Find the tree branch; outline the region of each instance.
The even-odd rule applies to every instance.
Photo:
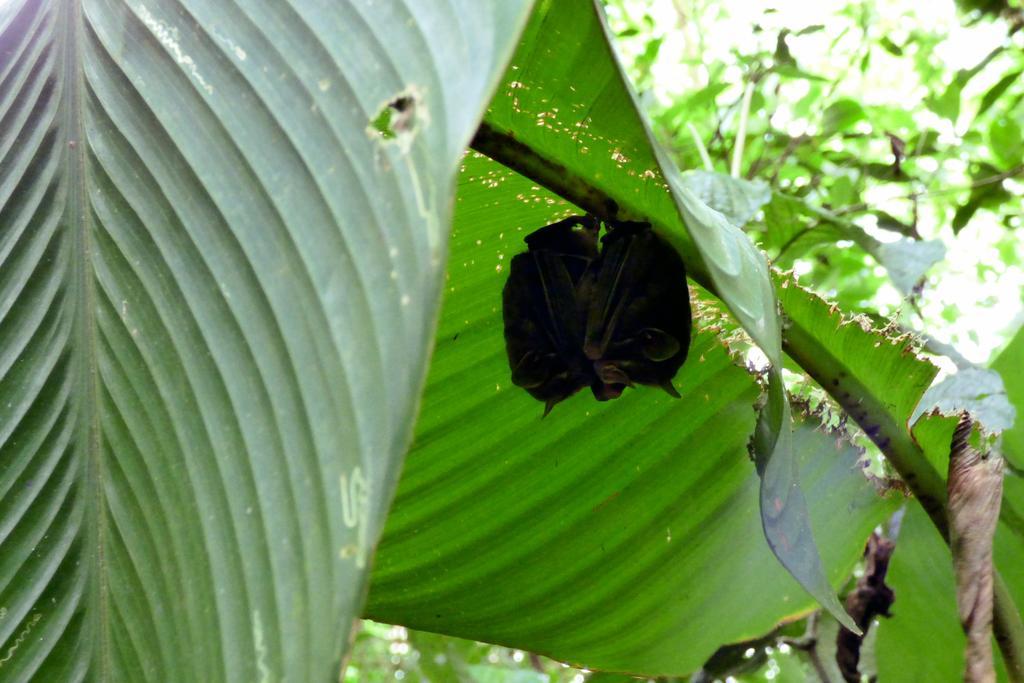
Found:
[[[886,409],[883,397],[876,396],[843,369],[842,365],[812,333],[794,322],[784,327],[783,348],[858,424],[886,457],[922,506],[945,541],[949,543],[949,528],[946,510],[947,500],[945,481],[928,460],[904,424],[900,424]],[[706,266],[691,239],[643,215],[641,206],[631,206],[625,193],[617,201],[581,175],[541,155],[509,134],[498,131],[484,122],[471,143],[472,148],[530,179],[603,220],[649,220],[680,252],[691,278],[712,293],[718,295]],[[1012,681],[1024,683],[1024,623],[1005,584],[996,571],[994,591],[995,615],[994,632]]]

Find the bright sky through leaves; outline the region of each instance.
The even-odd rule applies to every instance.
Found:
[[[920,106],[929,89],[914,64],[914,32],[941,36],[930,57],[948,74],[977,65],[1007,35],[1004,23],[983,21],[966,27],[951,0],[928,3],[926,12],[916,0],[886,0],[865,5],[874,40],[883,34],[907,50],[901,58],[876,48],[866,74],[856,68],[857,54],[864,41],[855,7],[845,0],[824,0],[812,3],[789,1],[737,0],[721,7],[698,0],[651,0],[610,4],[608,10],[613,29],[622,24],[623,10],[633,18],[647,12],[654,20],[653,31],[623,38],[616,42],[627,64],[637,59],[653,36],[664,38],[656,59],[650,66],[649,88],[642,98],[653,107],[670,106],[678,97],[707,85],[709,65],[729,64],[722,77],[731,84],[717,99],[724,104],[740,97],[743,71],[734,54],[751,54],[757,45],[770,52],[780,31],[823,25],[823,30],[787,37],[789,49],[802,70],[827,78],[838,96],[847,96],[864,104],[895,105],[914,111],[916,124],[939,131],[943,144],[955,145],[970,128],[980,96],[995,84],[1004,72],[1000,55],[963,88],[961,113],[955,125]],[[979,211],[955,239],[950,229],[948,216],[936,215],[931,204],[922,201],[918,227],[924,239],[942,238],[949,248],[944,261],[931,269],[920,305],[925,328],[942,341],[954,344],[969,360],[985,364],[1024,320],[1024,305],[1020,293],[1024,287],[1024,246],[989,212]],[[773,126],[794,134],[814,131],[815,122],[794,115],[788,104],[795,103],[808,92],[809,81],[794,79],[783,82],[777,109],[771,114]],[[867,190],[863,200],[898,216],[906,187],[889,184]],[[933,169],[951,190],[969,185],[968,157],[947,159],[941,169]],[[892,315],[904,306],[901,293],[886,282],[873,303],[883,315]],[[896,234],[875,229],[870,216],[857,222],[881,242],[896,240]],[[1024,182],[1019,178],[1005,181],[1008,190],[1024,197]],[[679,9],[700,16],[697,22],[681,23]],[[1018,31],[1013,42],[1024,48],[1024,35]],[[807,271],[807,263],[795,263],[797,274]],[[885,276],[885,269],[875,265],[875,274]]]

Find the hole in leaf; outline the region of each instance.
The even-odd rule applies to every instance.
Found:
[[[384,140],[391,140],[410,135],[415,132],[417,121],[417,101],[413,94],[409,93],[399,96],[385,104],[370,123],[370,127]]]

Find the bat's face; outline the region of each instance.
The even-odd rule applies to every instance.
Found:
[[[537,230],[526,238],[528,251],[514,257],[502,297],[506,342],[513,382],[546,404],[545,414],[557,403],[589,385],[597,400],[617,399],[626,387],[641,384],[660,386],[673,395],[679,396],[670,382],[685,360],[690,340],[691,319],[688,292],[682,260],[671,246],[652,232],[648,224],[618,223],[611,226],[598,250],[598,222],[592,217],[573,217]]]

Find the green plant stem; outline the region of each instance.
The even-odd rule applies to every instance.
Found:
[[[949,538],[946,485],[941,475],[931,464],[904,424],[898,423],[885,408],[882,397],[876,396],[847,372],[842,364],[808,331],[791,320],[783,330],[783,348],[850,416],[877,446],[899,474],[948,544]],[[510,135],[483,123],[471,143],[472,148],[541,185],[601,219],[645,220],[636,207],[623,205],[580,175],[542,156]],[[995,613],[993,630],[1012,682],[1024,683],[1024,623],[1003,580],[996,570],[994,593]],[[717,293],[708,271],[695,246],[687,236],[651,221],[680,251],[691,278],[713,294]]]
[[[742,164],[742,160],[745,146],[747,128],[752,97],[755,85],[754,81],[749,81],[744,90],[741,106],[739,123],[734,145],[732,162],[730,171],[732,178],[739,178]]]
[[[705,145],[701,139],[698,132],[695,127],[691,122],[687,122],[687,126],[698,152],[702,160],[705,170],[712,172],[714,171],[714,167]]]

